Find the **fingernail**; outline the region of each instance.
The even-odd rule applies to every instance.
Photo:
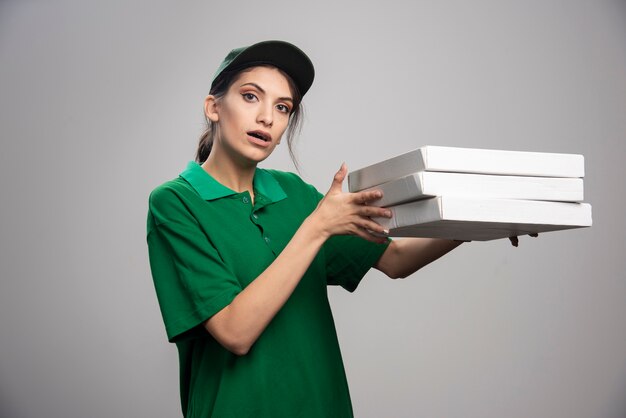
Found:
[[[392,212],[390,211],[386,211],[385,214],[387,217],[391,218],[392,216]]]
[[[381,232],[385,235],[389,235],[389,230],[387,229],[385,229]]]

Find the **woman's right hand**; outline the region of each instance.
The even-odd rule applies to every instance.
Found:
[[[391,217],[391,210],[368,205],[368,203],[382,198],[382,192],[378,190],[350,193],[344,193],[341,188],[348,171],[344,162],[335,175],[329,190],[309,218],[316,223],[326,237],[337,235],[356,235],[373,242],[382,243],[386,241],[386,237],[372,234],[372,232],[384,235],[389,234],[382,226],[372,220],[371,217]]]

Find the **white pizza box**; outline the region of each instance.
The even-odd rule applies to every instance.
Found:
[[[372,218],[387,229],[392,237],[427,237],[477,241],[484,241],[528,234],[592,226],[591,205],[587,203],[537,201],[506,199],[486,199],[459,197],[440,196],[389,207],[393,214],[393,218]]]
[[[404,176],[422,171],[434,171],[466,173],[508,175],[542,177],[565,177],[580,178],[584,177],[584,156],[577,154],[570,154],[467,148],[436,146],[427,145],[383,161],[356,170],[348,174],[348,187],[351,192],[358,191],[390,181]]]
[[[382,190],[383,198],[369,203],[372,205],[384,207],[435,196],[518,199],[553,201],[578,202],[582,201],[584,196],[583,179],[575,178],[530,177],[438,172],[422,171],[366,189],[367,190]]]

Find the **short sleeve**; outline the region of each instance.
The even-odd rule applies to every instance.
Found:
[[[147,238],[151,270],[160,307],[169,341],[173,342],[194,334],[195,328],[228,305],[241,290],[241,286],[236,278],[223,262],[215,248],[199,226],[196,220],[187,208],[183,198],[174,191],[167,189],[157,189],[150,195],[150,207],[148,217],[148,233]]]
[[[339,285],[351,292],[355,290],[363,277],[378,261],[388,246],[390,241],[388,240],[382,244],[375,243],[368,241],[356,236],[334,236],[327,241],[324,248],[327,262],[327,283],[330,285]]]

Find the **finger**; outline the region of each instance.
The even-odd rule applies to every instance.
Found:
[[[373,206],[360,206],[356,212],[359,216],[366,217],[375,217],[392,218],[392,212],[390,209],[377,207]]]
[[[368,241],[381,244],[386,242],[388,239],[386,235],[387,234],[377,235],[372,233],[372,232],[365,229],[359,229],[354,232],[354,234]]]
[[[347,173],[347,167],[345,163],[346,162],[343,162],[340,168],[335,175],[332,182],[330,187],[329,192],[333,191],[337,191],[341,192],[342,190],[342,184],[344,180]]]
[[[381,235],[385,235],[385,236],[389,234],[389,230],[373,220],[369,218],[359,218],[353,222],[358,228]]]
[[[371,191],[358,192],[353,194],[354,198],[354,202],[360,204],[364,204],[368,202],[373,201],[379,200],[383,196],[382,191],[378,190],[369,190]]]
[[[517,236],[511,236],[513,237],[509,237],[509,239],[511,243],[514,247],[518,247],[519,241]]]

